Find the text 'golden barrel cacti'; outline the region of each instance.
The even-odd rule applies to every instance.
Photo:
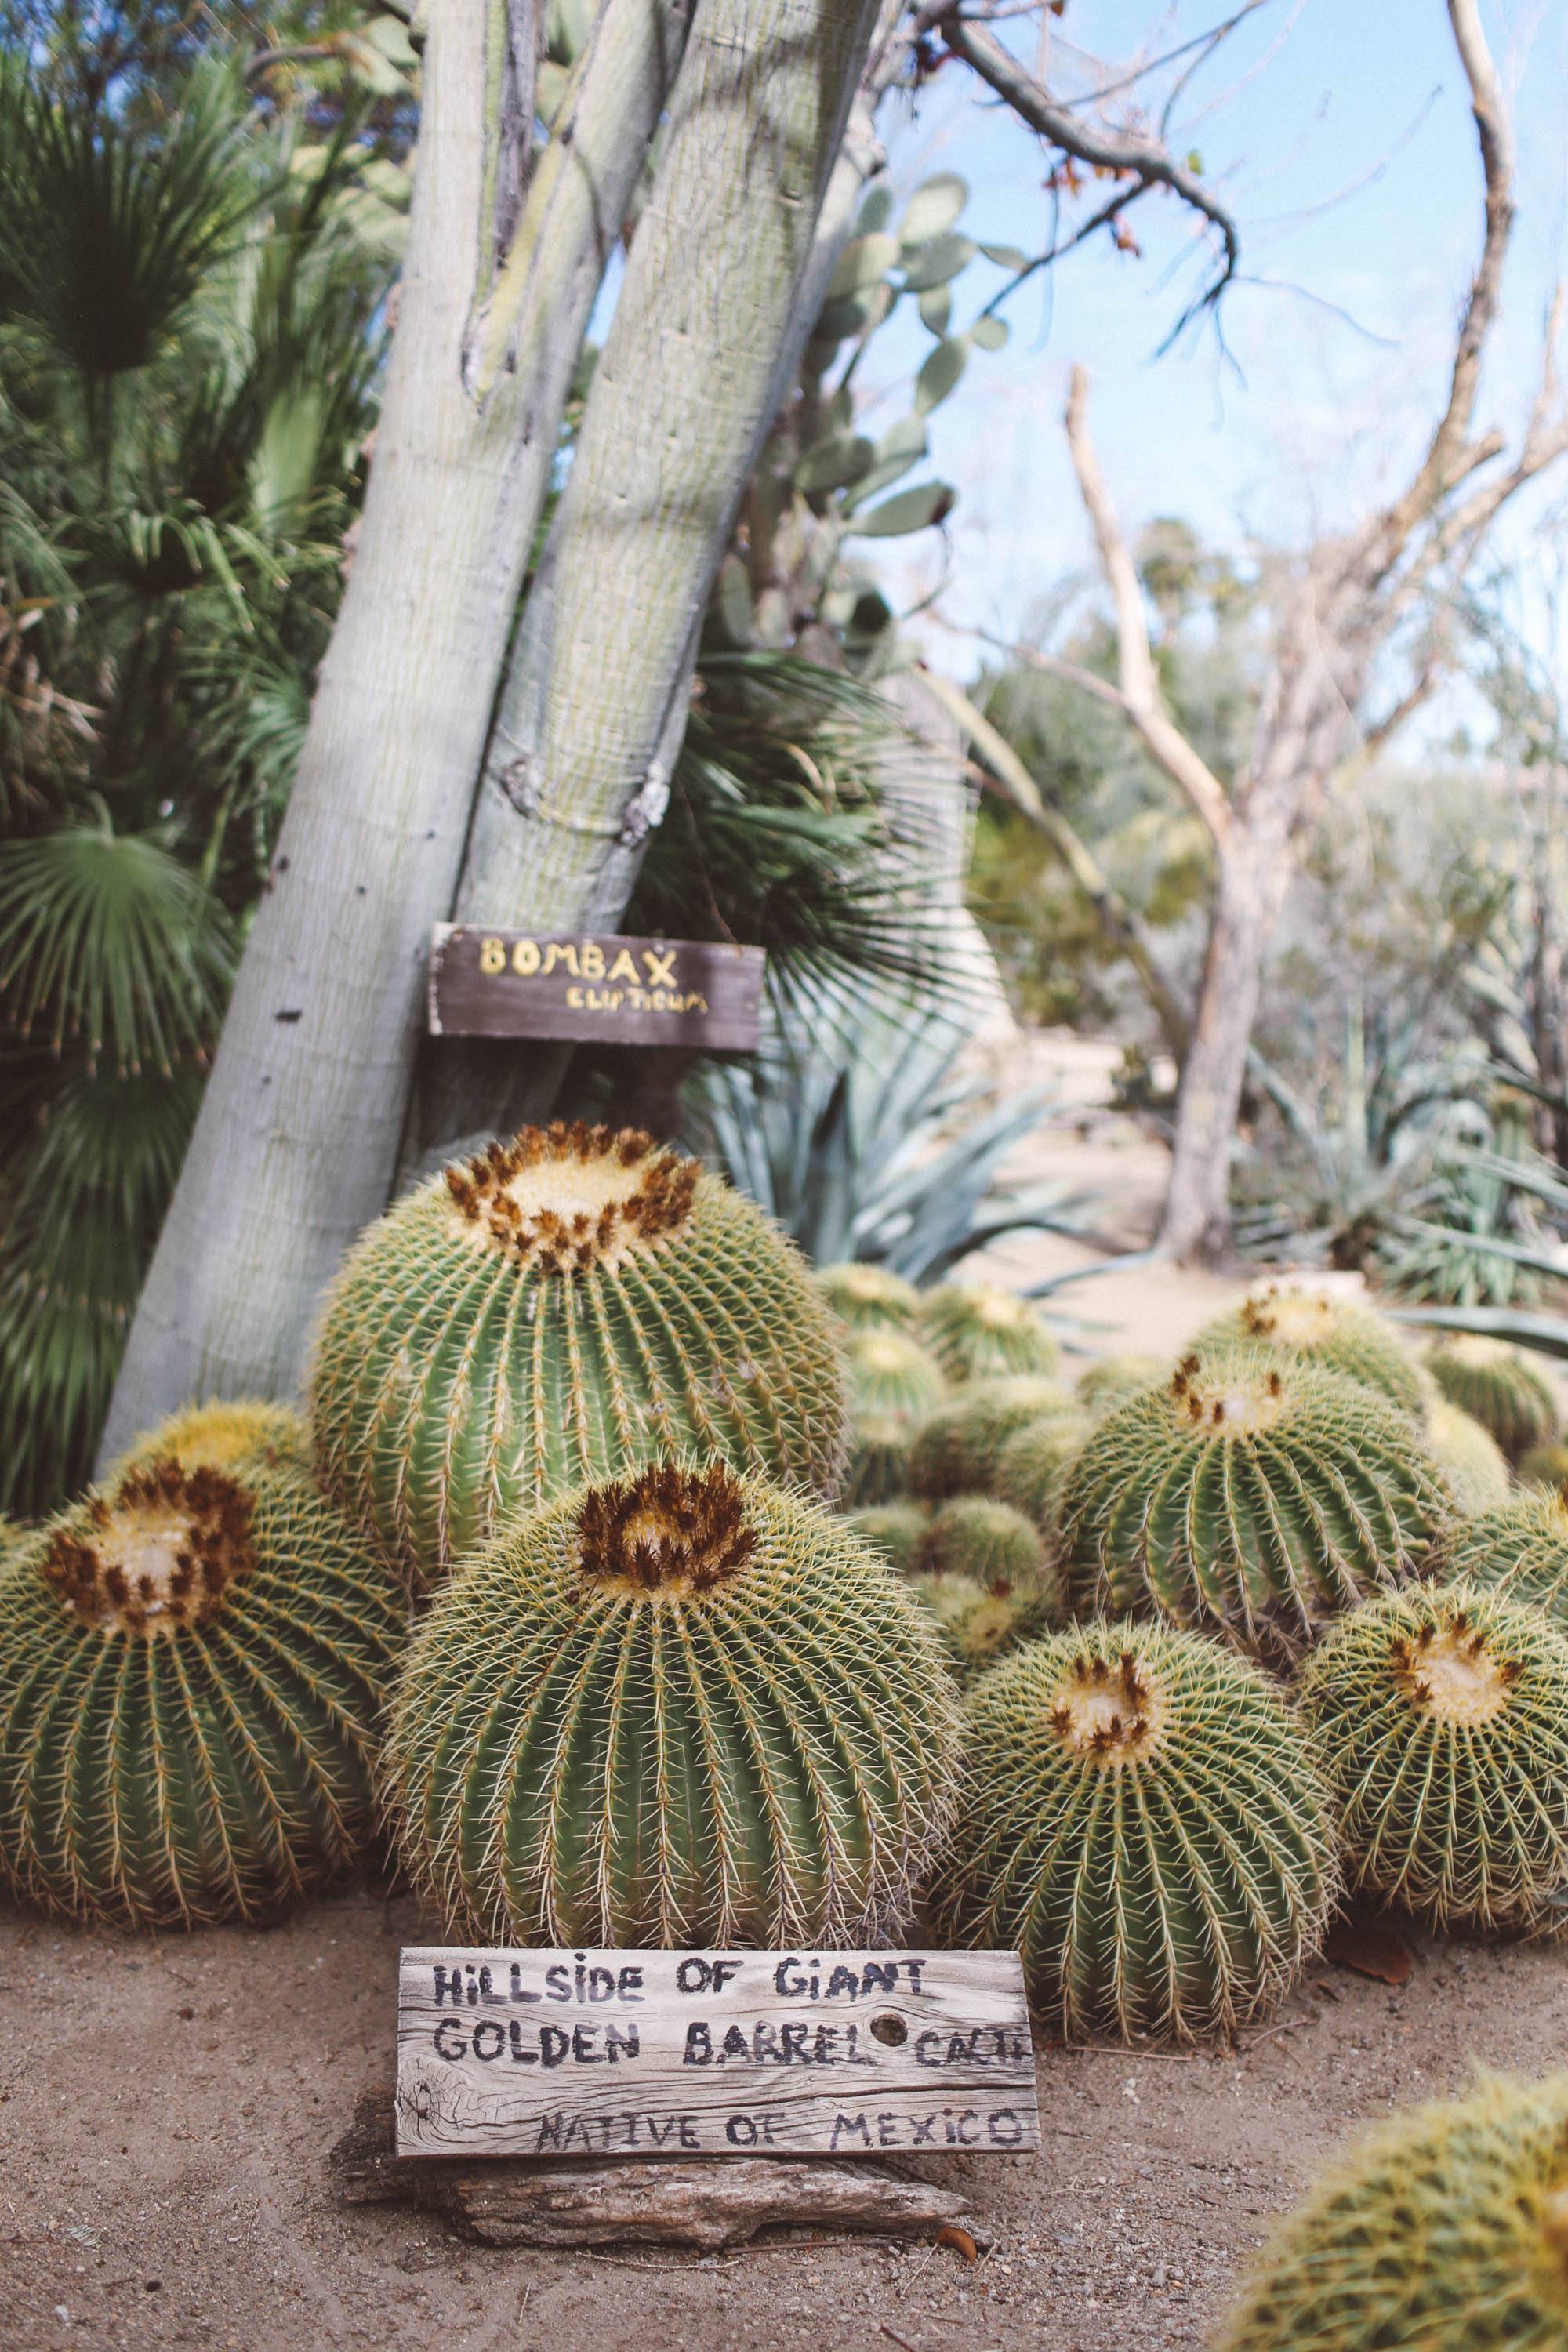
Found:
[[[949,1809],[957,1714],[939,1639],[907,1591],[838,1520],[800,1496],[714,1464],[696,1469],[666,1464],[564,1497],[513,1525],[440,1592],[412,1648],[395,1701],[386,1763],[407,1867],[453,1930],[487,1939],[641,1945],[870,1941],[901,1919]]]
[[[559,1125],[531,1129],[407,1194],[360,1239],[335,1284],[320,1333],[312,1381],[312,1416],[320,1472],[330,1489],[414,1578],[432,1580],[487,1538],[505,1516],[575,1485],[691,1448],[828,1495],[836,1491],[847,1454],[845,1381],[836,1327],[794,1245],[746,1198],[640,1131]]]

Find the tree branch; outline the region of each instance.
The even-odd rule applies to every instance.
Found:
[[[1142,592],[1131,556],[1121,533],[1089,432],[1086,416],[1088,379],[1081,366],[1073,368],[1065,417],[1068,445],[1085,508],[1089,515],[1115,608],[1120,659],[1120,705],[1158,763],[1184,793],[1217,846],[1225,845],[1232,827],[1232,810],[1223,787],[1165,710],[1150,648]]]

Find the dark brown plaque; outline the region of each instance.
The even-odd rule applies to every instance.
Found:
[[[547,937],[468,926],[437,925],[433,932],[428,977],[428,1024],[431,1034],[580,1040],[749,1051],[757,1047],[764,953],[756,947],[578,933]]]

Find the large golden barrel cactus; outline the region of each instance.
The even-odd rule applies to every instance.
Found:
[[[841,1522],[802,1496],[714,1463],[698,1468],[665,1464],[574,1493],[517,1520],[439,1593],[411,1649],[395,1701],[386,1782],[408,1870],[451,1931],[481,1940],[618,1945],[870,1943],[901,1921],[949,1810],[958,1716],[940,1641],[907,1590]]]
[[[489,1537],[503,1517],[577,1484],[690,1448],[830,1496],[837,1491],[847,1446],[845,1379],[836,1326],[795,1248],[748,1199],[640,1131],[560,1125],[531,1129],[407,1194],[360,1239],[334,1286],[319,1334],[310,1391],[318,1468],[328,1487],[414,1579],[431,1580]]]
[[[1435,1549],[1433,1567],[1439,1581],[1468,1580],[1542,1607],[1568,1633],[1568,1498],[1558,1489],[1517,1492],[1501,1506],[1453,1524]]]
[[[1065,1471],[1054,1505],[1058,1556],[1079,1610],[1156,1612],[1184,1626],[1215,1631],[1272,1664],[1290,1662],[1330,1618],[1367,1593],[1398,1585],[1411,1573],[1446,1517],[1447,1497],[1413,1420],[1374,1391],[1296,1354],[1258,1349],[1184,1359],[1170,1381],[1109,1410]]]
[[[1381,1315],[1326,1289],[1298,1282],[1279,1281],[1259,1286],[1238,1307],[1216,1318],[1197,1334],[1191,1345],[1199,1357],[1233,1351],[1238,1346],[1273,1349],[1307,1358],[1364,1383],[1412,1415],[1422,1415],[1428,1394],[1419,1362],[1404,1343],[1396,1328]]]
[[[1058,1345],[1032,1303],[1015,1293],[993,1285],[952,1283],[939,1286],[924,1296],[921,1333],[949,1379],[956,1382],[997,1379],[1016,1375],[1052,1375],[1060,1363]]]
[[[252,1466],[290,1466],[308,1473],[311,1460],[310,1429],[303,1416],[287,1405],[252,1401],[217,1401],[179,1410],[135,1443],[107,1475],[110,1483],[129,1468],[169,1458],[186,1470],[210,1469],[237,1475]]]
[[[56,1911],[143,1925],[186,1926],[266,1916],[341,1876],[366,1851],[373,1834],[372,1776],[379,1716],[405,1628],[403,1596],[386,1563],[297,1470],[253,1464],[232,1474],[162,1456],[136,1465],[40,1530],[0,1570],[0,1866],[20,1895]]]
[[[1516,1459],[1552,1442],[1558,1434],[1561,1418],[1556,1395],[1544,1375],[1526,1356],[1503,1344],[1479,1335],[1454,1334],[1446,1336],[1426,1357],[1426,1368],[1444,1395],[1487,1428],[1508,1457]]]

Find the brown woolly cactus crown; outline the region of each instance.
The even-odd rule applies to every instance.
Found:
[[[1152,1754],[1159,1746],[1167,1709],[1165,1696],[1153,1666],[1132,1647],[1124,1647],[1115,1660],[1077,1651],[1058,1686],[1049,1709],[1049,1726],[1066,1750],[1110,1769]]]
[[[39,1561],[39,1571],[85,1623],[107,1632],[147,1636],[183,1626],[205,1627],[216,1617],[226,1589],[251,1567],[251,1498],[235,1480],[211,1468],[190,1470],[166,1457],[128,1471],[110,1494],[97,1496],[53,1534]]]
[[[631,1478],[589,1490],[578,1516],[578,1559],[584,1576],[624,1592],[679,1598],[705,1594],[739,1573],[756,1547],[756,1529],[746,1521],[744,1495],[736,1479],[720,1464],[694,1471],[659,1464]]]
[[[616,1271],[630,1257],[679,1229],[690,1215],[700,1170],[698,1164],[662,1147],[645,1130],[557,1121],[543,1129],[526,1127],[509,1143],[495,1142],[471,1161],[447,1169],[444,1180],[457,1217],[472,1231],[528,1266],[547,1274],[585,1273],[595,1265]]]
[[[1274,1428],[1284,1412],[1285,1385],[1280,1370],[1258,1360],[1241,1358],[1205,1368],[1196,1354],[1189,1352],[1179,1363],[1169,1383],[1177,1416],[1198,1427],[1237,1435],[1253,1435]]]

